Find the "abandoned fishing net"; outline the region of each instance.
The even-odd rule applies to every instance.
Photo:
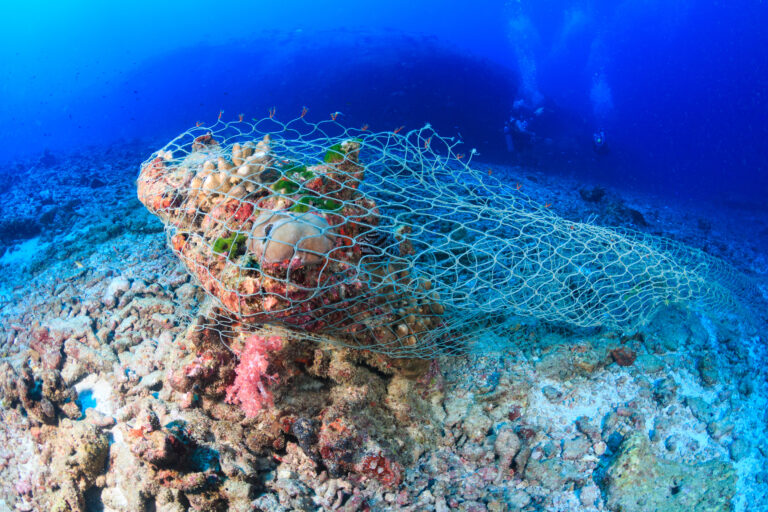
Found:
[[[310,123],[302,117],[283,124],[272,116],[258,121],[221,122],[195,127],[179,136],[143,163],[138,181],[139,200],[165,223],[171,248],[202,287],[232,320],[242,326],[272,326],[305,338],[371,350],[396,357],[423,357],[498,349],[498,333],[524,318],[582,327],[602,326],[625,330],[645,323],[661,305],[696,302],[712,308],[732,305],[737,278],[718,260],[672,241],[563,219],[511,187],[472,167],[472,154],[458,154],[458,141],[439,137],[429,126],[405,133],[348,129],[333,121]]]

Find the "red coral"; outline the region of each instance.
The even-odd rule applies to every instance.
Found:
[[[636,359],[636,353],[632,350],[628,348],[623,347],[619,347],[610,351],[610,354],[616,363],[620,366],[626,367],[632,365]]]
[[[182,252],[187,242],[187,237],[183,234],[175,234],[171,239],[172,246],[175,252]]]
[[[240,404],[247,417],[254,417],[262,408],[273,404],[273,396],[266,384],[276,383],[279,376],[266,374],[269,364],[269,353],[280,350],[283,345],[283,339],[277,336],[267,337],[254,335],[246,340],[246,345],[240,357],[240,362],[236,370],[237,375],[234,382],[227,389],[226,402],[232,404]]]
[[[402,468],[398,463],[387,458],[380,452],[376,455],[369,455],[364,457],[359,467],[359,472],[367,477],[377,479],[383,486],[392,487],[399,485],[402,481]]]
[[[64,338],[59,334],[55,339],[45,327],[32,332],[30,339],[30,348],[36,351],[40,355],[42,366],[47,369],[59,369],[63,361],[62,349]]]
[[[253,204],[249,203],[240,203],[236,211],[234,216],[235,220],[242,223],[248,219],[253,213],[254,209]]]

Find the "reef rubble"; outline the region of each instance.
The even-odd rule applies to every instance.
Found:
[[[648,503],[669,510],[683,510],[692,502],[702,510],[759,510],[768,500],[768,395],[765,334],[732,317],[716,318],[668,307],[638,332],[572,331],[526,320],[499,334],[510,348],[502,354],[442,357],[417,365],[381,355],[282,336],[269,326],[257,332],[211,329],[211,319],[222,313],[166,246],[161,224],[146,213],[125,181],[134,178],[133,154],[128,147],[118,161],[113,150],[86,162],[119,161],[124,164],[99,189],[99,201],[83,200],[74,219],[56,214],[43,233],[14,233],[15,245],[38,235],[47,248],[22,267],[4,265],[4,301],[0,314],[0,510],[102,510],[110,512],[213,510],[474,511],[534,510],[587,511],[643,510]],[[585,202],[570,182],[517,169],[497,169],[496,173],[522,173],[518,180],[536,196],[556,197],[564,215],[584,216],[612,194]],[[260,380],[242,381],[269,392],[269,400],[249,410],[237,399],[238,355],[246,352],[255,335],[270,341],[270,351],[252,349]],[[81,156],[57,156],[53,168],[73,175],[52,194],[86,198],[91,185],[74,179],[84,164]],[[636,206],[654,229],[699,241],[696,226],[690,234],[663,209]],[[736,254],[749,250],[721,234],[712,244]],[[31,173],[16,182],[17,200],[38,184]]]

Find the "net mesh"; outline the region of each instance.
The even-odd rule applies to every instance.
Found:
[[[458,153],[459,141],[440,137],[429,126],[408,132],[379,132],[346,128],[332,120],[312,124],[302,117],[283,123],[271,116],[265,119],[198,126],[183,133],[143,163],[138,181],[139,199],[166,224],[170,245],[197,281],[235,323],[247,326],[270,325],[305,338],[374,350],[395,357],[423,357],[495,349],[504,329],[526,318],[583,327],[602,326],[625,330],[645,323],[661,305],[697,302],[709,308],[737,307],[732,293],[749,285],[717,259],[667,239],[563,219],[515,189],[471,165],[474,152]]]

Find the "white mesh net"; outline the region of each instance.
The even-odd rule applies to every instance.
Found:
[[[574,326],[628,329],[644,323],[663,304],[699,302],[714,308],[734,304],[730,289],[744,285],[723,263],[701,252],[664,239],[564,219],[492,176],[471,167],[471,154],[458,154],[456,141],[439,137],[429,126],[405,133],[347,129],[332,120],[313,124],[302,117],[283,124],[272,117],[253,122],[242,121],[199,126],[180,135],[143,164],[138,182],[139,199],[166,224],[170,245],[199,283],[238,324],[279,326],[302,337],[374,350],[395,357],[426,357],[500,348],[490,340],[524,317]]]

